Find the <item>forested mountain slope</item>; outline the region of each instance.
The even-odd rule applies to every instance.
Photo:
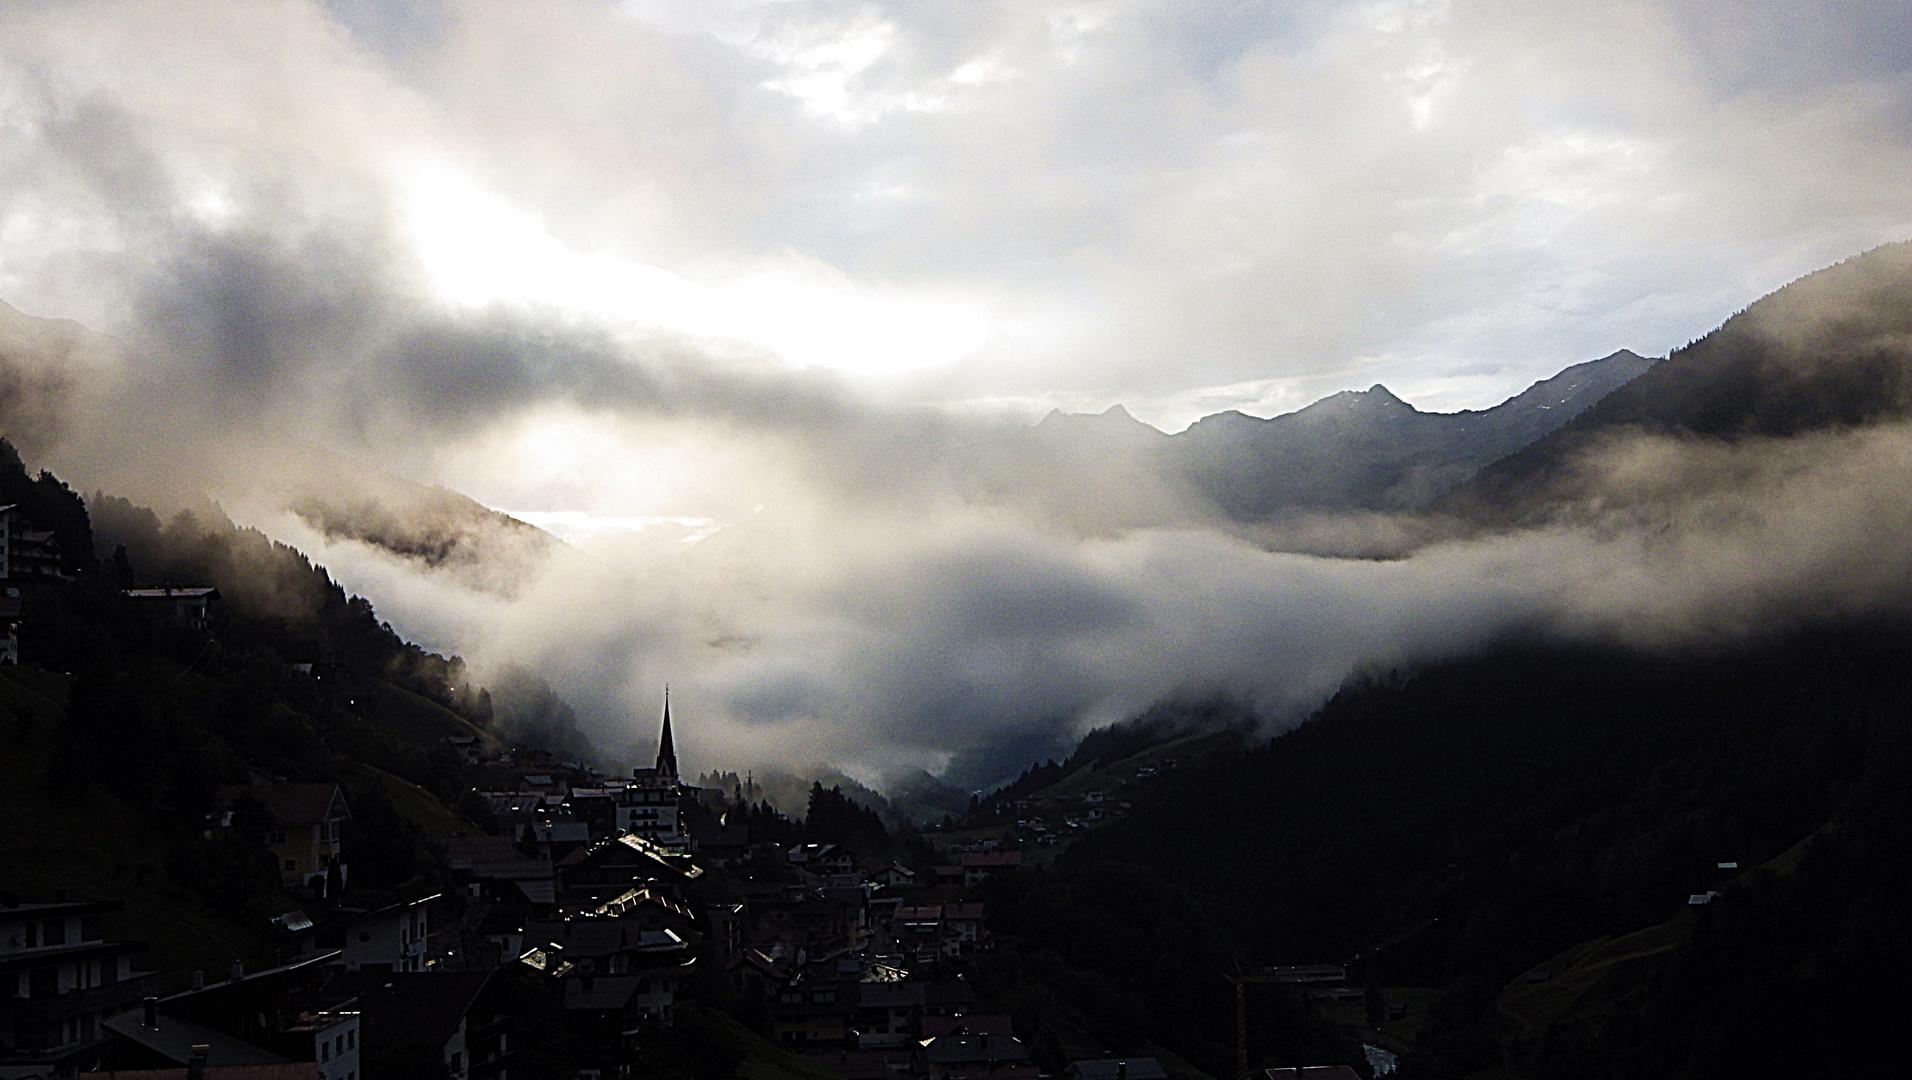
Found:
[[[1912,414],[1912,242],[1884,246],[1785,285],[1603,399],[1557,431],[1489,467],[1442,502],[1442,507],[1497,521],[1530,521],[1546,517],[1558,503],[1580,496],[1582,479],[1573,469],[1581,455],[1611,441],[1641,434],[1710,439],[1779,438],[1900,419]]]

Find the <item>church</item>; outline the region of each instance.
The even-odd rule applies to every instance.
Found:
[[[631,782],[623,791],[617,807],[617,829],[620,834],[632,833],[672,850],[688,850],[689,837],[680,816],[680,800],[687,793],[680,782],[674,746],[668,689],[665,698],[658,753],[653,768],[634,768]]]

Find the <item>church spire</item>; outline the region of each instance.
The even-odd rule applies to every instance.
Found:
[[[677,777],[678,771],[671,726],[668,685],[665,693],[662,728],[656,764],[656,769],[660,776],[667,776],[673,779]]]

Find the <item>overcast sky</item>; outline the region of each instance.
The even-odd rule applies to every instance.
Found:
[[[1912,231],[1912,6],[1895,2],[1226,2],[635,0],[623,4],[337,0],[232,14],[219,4],[9,3],[0,146],[17,181],[48,121],[92,106],[149,132],[172,195],[210,222],[268,167],[247,154],[297,155],[391,206],[439,301],[535,303],[766,351],[793,365],[838,369],[908,399],[1099,409],[1117,401],[1170,430],[1225,406],[1266,414],[1380,380],[1428,409],[1487,405],[1564,366],[1624,347],[1661,356],[1786,279]],[[114,231],[70,207],[60,215],[16,189],[0,226],[0,294],[33,312],[93,315],[46,264]]]
[[[712,679],[705,706],[762,725],[838,712],[880,715],[1109,718],[1179,684],[1168,667],[1131,679],[1146,632],[1053,678],[988,675],[942,569],[985,556],[949,547],[967,536],[1012,567],[1057,557],[1169,621],[1207,619],[1166,584],[1214,538],[1168,554],[1159,535],[1022,559],[1045,543],[1027,520],[915,519],[885,501],[933,415],[1003,422],[1118,403],[1168,431],[1226,407],[1266,416],[1378,381],[1425,409],[1487,406],[1566,366],[1620,349],[1663,356],[1788,279],[1912,232],[1912,4],[1886,0],[1593,2],[796,0],[128,2],[0,0],[0,298],[36,316],[75,318],[132,346],[114,401],[168,402],[198,430],[242,425],[310,440],[525,515],[579,542],[668,532],[681,544],[782,509],[787,516],[713,593],[773,600],[790,632],[775,662]],[[1299,679],[1316,693],[1376,646],[1372,568],[1255,573],[1239,551],[1260,612],[1205,649],[1252,667],[1297,587],[1346,631]],[[515,618],[340,549],[326,557],[433,645],[524,658],[538,651],[497,628]],[[667,624],[682,607],[625,615],[581,654],[541,649],[571,697],[589,700],[592,656],[653,650],[600,681],[605,702],[707,663]],[[921,656],[958,656],[968,673],[896,689],[867,673],[799,693],[821,656],[908,625]],[[820,580],[891,582],[899,614],[850,616],[797,593]],[[1066,603],[1058,634],[1125,623],[1054,574],[1029,570]],[[832,553],[779,580],[765,551],[823,551],[863,514],[862,558]],[[656,582],[656,546],[623,544],[614,556],[636,582]],[[65,450],[82,482],[110,482],[119,463]],[[947,757],[953,740],[922,736],[907,753]],[[1501,603],[1442,578],[1471,612]]]

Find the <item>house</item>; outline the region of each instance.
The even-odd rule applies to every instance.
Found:
[[[893,863],[878,875],[878,882],[887,887],[895,889],[908,889],[915,885],[917,878],[916,872],[899,864]]]
[[[266,843],[280,868],[282,884],[291,889],[304,889],[321,898],[336,889],[342,890],[346,880],[346,868],[341,859],[341,827],[351,816],[342,791],[337,783],[276,783],[220,787],[217,795],[226,808],[220,824],[230,826],[236,804],[249,797],[264,807],[268,820]],[[336,869],[337,883],[329,879]]]
[[[595,915],[617,919],[642,931],[671,931],[681,940],[692,943],[703,936],[696,930],[696,918],[689,908],[651,888],[643,887],[629,890],[597,907]]]
[[[456,735],[441,737],[440,743],[447,746],[467,765],[478,765],[482,759],[483,747],[475,736]]]
[[[140,608],[153,612],[162,620],[173,624],[203,629],[211,623],[210,603],[222,598],[217,588],[203,587],[124,589],[121,594]]]
[[[850,851],[837,844],[793,844],[786,853],[786,860],[792,865],[818,875],[852,874],[856,868],[856,856]]]
[[[852,1038],[854,1030],[851,1020],[858,1010],[860,984],[834,980],[813,982],[801,979],[780,989],[770,1003],[773,1033],[777,1042],[788,1045],[844,1044]]]
[[[1013,1035],[1011,1019],[1007,1014],[966,1014],[949,1016],[925,1016],[920,1022],[920,1036],[925,1039],[936,1038],[948,1035]]]
[[[1064,1080],[1168,1080],[1168,1075],[1158,1060],[1152,1057],[1133,1057],[1083,1060],[1072,1063],[1064,1071]]]
[[[947,945],[953,945],[958,953],[966,953],[983,947],[986,942],[985,925],[985,905],[979,902],[943,904],[942,916],[943,934]]]
[[[392,904],[370,911],[345,914],[317,928],[314,939],[318,948],[337,951],[336,964],[348,972],[423,973],[431,966],[427,951],[429,932],[428,904],[440,899],[440,893],[416,900]]]
[[[694,971],[695,960],[688,957],[686,942],[670,930],[643,930],[618,918],[586,917],[531,924],[525,932],[529,948],[518,962],[556,981],[565,1031],[577,1051],[579,1068],[602,1076],[625,1075],[635,1061],[640,1037],[645,1029],[668,1028],[674,1023],[675,998]]]
[[[507,1003],[501,995],[486,995],[492,972],[392,973],[365,971],[332,975],[323,988],[323,999],[341,1009],[355,1009],[363,1028],[362,1042],[367,1055],[390,1059],[412,1049],[425,1052],[441,1061],[452,1080],[498,1077],[503,1071],[501,1059],[509,1048]]]
[[[455,837],[442,841],[449,867],[466,888],[466,895],[476,898],[485,897],[522,911],[548,910],[555,901],[555,869],[549,857],[530,858],[516,850],[509,836],[482,836],[478,837]]]
[[[35,1071],[66,1073],[97,1065],[113,1041],[102,1021],[139,1003],[151,974],[132,969],[131,956],[146,948],[141,942],[106,940],[102,933],[101,916],[124,910],[119,901],[61,901],[50,903],[0,903],[0,1075],[29,1075]]]
[[[166,997],[145,999],[140,1006],[105,1021],[116,1042],[111,1061],[116,1068],[166,1069],[192,1065],[195,1058],[209,1069],[284,1067],[304,1063],[321,1080],[357,1080],[360,1070],[361,1019],[355,1009],[313,1001],[326,977],[332,954],[324,954],[248,975],[236,965],[230,979]]]
[[[1021,865],[1021,851],[979,851],[963,853],[960,857],[962,872],[962,884],[971,889],[997,874],[1012,873]]]
[[[844,1080],[897,1080],[907,1071],[907,1064],[896,1054],[879,1051],[854,1051],[840,1049],[806,1054],[806,1060],[821,1066]]]
[[[591,891],[599,895],[612,894],[637,885],[649,884],[677,888],[701,877],[704,871],[689,858],[636,834],[626,834],[616,838],[574,851],[561,862],[558,868],[563,892]]]
[[[62,568],[60,547],[54,532],[38,528],[26,518],[23,508],[17,504],[0,505],[0,579],[18,582],[67,580]]]
[[[1021,1041],[1009,1035],[991,1034],[985,1035],[951,1034],[921,1040],[913,1060],[912,1071],[931,1080],[962,1080],[966,1078],[994,1076],[1017,1079],[1033,1075],[1030,1056]]]

